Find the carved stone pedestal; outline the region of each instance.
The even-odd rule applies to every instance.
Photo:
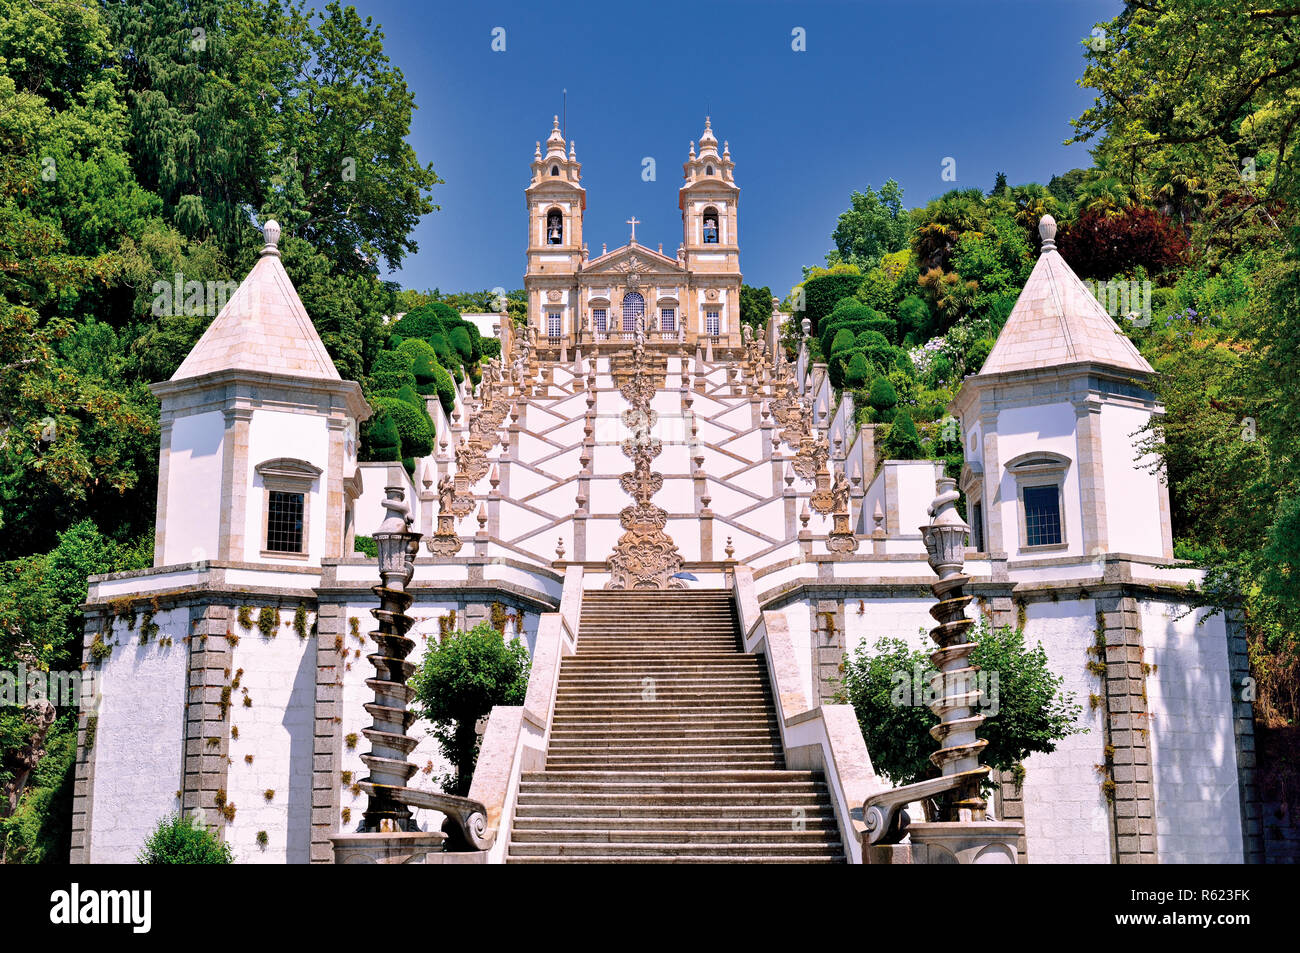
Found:
[[[427,863],[426,856],[434,852],[441,853],[446,835],[440,832],[377,832],[337,835],[331,838],[334,845],[335,864],[410,864]]]
[[[1017,841],[1023,834],[1023,824],[998,821],[978,822],[916,822],[907,827],[912,864],[1015,864],[1017,860]]]

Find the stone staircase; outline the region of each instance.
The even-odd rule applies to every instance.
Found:
[[[843,862],[843,848],[825,782],[813,772],[786,770],[775,711],[762,658],[742,653],[729,592],[719,590],[671,592],[588,592],[584,596],[577,653],[562,662],[545,772],[523,774],[507,858],[510,863]]]

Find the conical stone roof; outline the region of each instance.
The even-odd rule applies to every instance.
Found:
[[[277,245],[281,228],[273,221],[268,221],[264,228],[266,242],[257,263],[202,336],[170,380],[177,381],[225,370],[244,370],[331,381],[342,380],[337,371],[281,262]]]
[[[1046,214],[1039,225],[1043,241],[1041,254],[994,346],[979,373],[985,375],[1083,363],[1093,363],[1132,372],[1152,373],[1153,369],[1084,284],[1070,268],[1055,247],[1056,222]]]

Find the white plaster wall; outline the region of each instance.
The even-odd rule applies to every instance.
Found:
[[[1164,554],[1160,512],[1160,486],[1158,474],[1147,470],[1152,456],[1139,454],[1135,434],[1150,418],[1144,409],[1107,404],[1102,408],[1101,421],[1103,472],[1106,500],[1108,543],[1110,551],[1159,556]]]
[[[1055,557],[1082,553],[1082,517],[1075,431],[1076,421],[1073,406],[1066,401],[1041,406],[1007,409],[998,413],[997,434],[998,460],[985,461],[986,479],[998,489],[993,505],[999,506],[1005,549],[1013,558],[1021,554],[1019,519],[1018,485],[1015,477],[1005,469],[1006,462],[1031,451],[1048,451],[1068,458],[1071,463],[1065,474],[1061,503],[1066,549],[1052,552]]]
[[[328,518],[324,486],[329,479],[327,422],[325,418],[303,413],[293,413],[259,409],[254,411],[249,426],[248,469],[244,477],[249,490],[247,498],[245,532],[245,562],[263,561],[263,486],[261,477],[255,474],[256,466],[270,459],[288,457],[306,460],[324,471],[314,482],[305,504],[309,509],[306,550],[311,563],[319,563],[324,555]]]
[[[1157,854],[1161,863],[1243,863],[1243,849],[1235,744],[1232,721],[1232,686],[1223,616],[1206,619],[1204,611],[1184,614],[1185,607],[1156,602],[1142,602],[1140,612],[1146,662],[1155,669],[1147,678],[1150,744],[1156,805]]]
[[[388,514],[382,502],[386,499],[385,488],[388,482],[388,469],[395,466],[402,472],[401,482],[405,489],[405,500],[410,507],[414,525],[419,528],[419,498],[409,477],[399,463],[375,462],[365,462],[357,465],[362,477],[363,491],[354,504],[354,534],[361,536],[372,536]]]
[[[182,787],[187,653],[188,610],[169,610],[155,614],[153,622],[159,626],[158,636],[146,645],[139,645],[139,628],[127,630],[125,620],[114,620],[112,631],[113,653],[98,666],[101,693],[95,742],[92,750],[94,777],[91,793],[89,856],[90,863],[132,863],[161,818],[180,807],[175,793]],[[160,645],[159,638],[171,638],[173,645]]]
[[[1063,690],[1074,693],[1082,711],[1078,720],[1088,731],[1060,740],[1052,753],[1030,755],[1025,764],[1027,774],[1023,789],[1027,843],[1030,863],[1111,863],[1110,807],[1104,796],[1096,766],[1104,761],[1104,729],[1101,713],[1090,708],[1089,694],[1102,692],[1100,679],[1086,670],[1088,647],[1094,643],[1096,627],[1095,604],[1092,600],[1033,603],[1026,607],[1026,644],[1031,647],[1040,641],[1046,651],[1050,670],[1064,678]]]
[[[239,863],[309,863],[311,815],[316,667],[316,637],[301,638],[292,626],[294,612],[281,609],[275,637],[265,638],[257,629],[243,630],[232,652],[232,675],[239,675],[240,687],[232,693],[230,716],[232,730],[226,800],[235,806],[235,819],[227,824],[225,836]],[[268,843],[264,849],[256,843],[259,830],[267,832]],[[308,613],[309,631],[316,614]],[[264,794],[274,792],[269,801]]]
[[[221,507],[214,505],[197,505],[204,500],[213,500],[219,496],[222,479],[223,457],[224,415],[220,410],[177,418],[172,424],[168,476],[165,537],[158,565],[169,565],[217,558]]]
[[[805,698],[811,702],[814,697],[813,689],[811,616],[807,602],[800,601],[785,606],[780,611],[786,620],[799,670],[800,686]]]

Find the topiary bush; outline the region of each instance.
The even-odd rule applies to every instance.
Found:
[[[420,338],[410,338],[401,342],[397,349],[411,358],[416,391],[420,394],[432,394],[436,392],[435,383],[435,370],[438,366],[436,351],[428,342]]]
[[[400,437],[401,457],[414,456],[426,456],[432,451],[434,437],[432,423],[427,413],[396,396],[379,396],[370,401],[376,413],[384,413],[391,417],[397,428]]]
[[[848,363],[844,373],[844,386],[851,388],[861,387],[869,377],[871,369],[864,354],[860,351],[852,352],[852,356]]]
[[[906,460],[921,459],[925,455],[910,410],[904,407],[896,413],[885,442],[886,455],[888,459]]]
[[[414,387],[416,383],[411,356],[406,352],[399,350],[380,350],[372,367],[370,378],[371,391],[377,393],[395,391],[406,385]]]
[[[462,324],[451,329],[448,336],[449,342],[460,358],[462,363],[468,364],[473,362],[474,350],[470,333],[466,326]],[[476,330],[473,337],[477,337]]]
[[[189,818],[178,813],[172,813],[162,819],[137,856],[137,862],[143,864],[233,864],[233,855],[229,845],[220,841],[214,834],[192,822]]]
[[[892,384],[886,376],[878,376],[872,381],[868,396],[868,405],[872,408],[874,419],[878,421],[887,421],[892,418],[893,413],[898,401],[896,392]]]
[[[363,459],[370,461],[397,461],[402,457],[400,432],[396,423],[391,415],[377,409],[366,425],[362,435],[361,455]]]
[[[456,631],[446,634],[439,642],[431,639],[420,666],[409,681],[416,694],[416,709],[419,715],[432,723],[434,736],[443,754],[453,766],[454,774],[443,780],[448,792],[464,796],[468,791],[478,753],[477,721],[498,705],[519,705],[526,695],[530,659],[526,648],[517,638],[506,644],[500,632],[484,621],[468,632]]]
[[[455,383],[447,370],[440,365],[435,365],[435,391],[445,413],[450,414],[455,405],[456,393]]]

